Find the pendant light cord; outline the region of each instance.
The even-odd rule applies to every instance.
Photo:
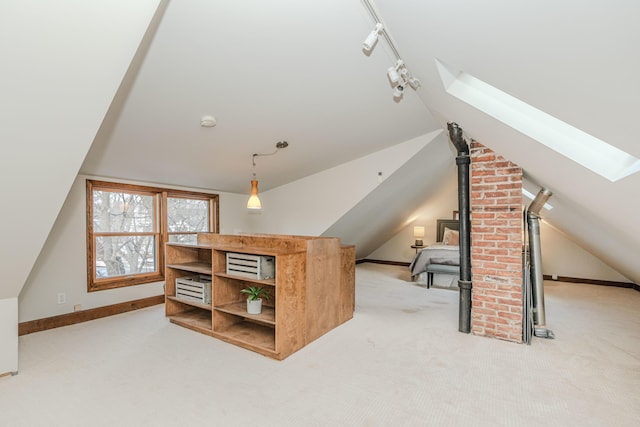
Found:
[[[255,158],[259,156],[271,156],[275,154],[280,150],[287,147],[289,145],[287,141],[280,141],[276,143],[276,149],[274,152],[268,153],[256,153],[252,154],[253,175],[254,179],[256,175],[255,170],[256,165]]]

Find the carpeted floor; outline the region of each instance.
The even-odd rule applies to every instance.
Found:
[[[640,417],[640,293],[629,289],[546,282],[547,325],[555,332],[556,340],[535,339],[530,347],[457,332],[458,294],[453,290],[419,287],[410,282],[407,268],[363,263],[357,267],[356,311],[354,318],[283,361],[279,362],[168,323],[161,306],[21,337],[19,375],[0,378],[0,426],[452,426],[636,426]]]

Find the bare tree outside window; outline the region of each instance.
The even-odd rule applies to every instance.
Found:
[[[101,235],[96,238],[96,264],[105,268],[101,270],[101,277],[109,277],[156,271],[155,255],[156,249],[155,196],[118,192],[98,191],[93,192],[93,221],[94,233],[109,233],[113,235]]]
[[[167,202],[167,214],[169,237],[169,242],[196,243],[196,233],[210,231],[210,227],[209,202],[206,200],[201,200],[184,198],[168,197]]]

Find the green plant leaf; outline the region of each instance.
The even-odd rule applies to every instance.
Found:
[[[270,295],[267,288],[255,286],[251,286],[240,290],[240,292],[248,295],[248,299],[253,301],[261,298],[268,301],[270,299]]]

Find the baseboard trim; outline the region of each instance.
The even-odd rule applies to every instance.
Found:
[[[159,295],[131,301],[90,309],[84,310],[56,316],[19,323],[18,328],[18,332],[19,336],[46,330],[88,321],[110,316],[140,309],[164,303],[165,299],[164,295]]]
[[[640,291],[640,286],[634,283],[630,282],[625,282],[611,281],[592,279],[578,278],[563,276],[558,276],[556,280],[550,275],[543,275],[544,280],[565,282],[572,283],[579,283],[604,286],[609,286],[634,289],[637,291]]]
[[[640,292],[640,285],[630,282],[626,282],[610,281],[593,279],[577,278],[564,276],[560,276],[555,280],[553,279],[551,275],[543,275],[544,280],[557,281],[573,283],[581,283],[595,285],[619,287],[633,289]],[[356,260],[356,264],[367,263],[373,263],[391,265],[410,267],[410,263],[404,262],[369,259],[365,258],[363,259]]]
[[[366,259],[360,259],[356,261],[356,264],[365,263],[371,263],[384,264],[389,265],[404,266],[408,267],[411,263],[407,262],[392,261],[380,260],[370,259],[364,258]]]

